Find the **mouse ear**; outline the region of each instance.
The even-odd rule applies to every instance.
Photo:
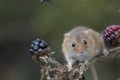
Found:
[[[71,35],[69,33],[65,33],[64,36],[65,37],[69,37]]]

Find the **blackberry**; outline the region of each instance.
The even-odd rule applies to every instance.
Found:
[[[31,45],[30,47],[30,51],[31,55],[37,54],[40,55],[44,53],[46,53],[44,52],[48,50],[48,53],[50,49],[49,48],[48,44],[43,40],[38,38],[39,39],[34,40]]]
[[[103,38],[106,44],[108,44],[112,46],[116,46],[120,45],[120,25],[111,25],[105,28],[107,29],[104,30],[102,34],[103,36]]]

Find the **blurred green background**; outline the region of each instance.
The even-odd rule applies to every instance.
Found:
[[[56,53],[55,58],[62,63],[64,62],[65,63],[64,57],[61,50],[61,46],[63,37],[63,34],[71,29],[76,26],[81,25],[87,26],[97,31],[102,32],[103,29],[107,26],[113,24],[120,24],[120,0],[53,0],[53,3],[47,3],[41,4],[40,5],[39,0],[0,0],[0,52],[1,56],[0,61],[0,80],[39,80],[40,76],[39,72],[40,66],[40,64],[37,64],[33,62],[30,54],[29,53],[29,47],[32,41],[33,40],[37,38],[41,38],[47,41],[52,48]],[[97,63],[95,64],[99,78],[101,80],[117,80],[120,76],[120,59],[114,59],[114,60],[104,63]],[[86,80],[93,80],[89,69],[85,74],[86,76]]]

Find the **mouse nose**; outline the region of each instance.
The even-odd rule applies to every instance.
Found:
[[[78,47],[78,45],[75,49],[77,53],[81,54],[84,53],[85,49],[85,47],[83,46]]]

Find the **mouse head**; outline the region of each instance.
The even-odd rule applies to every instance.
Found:
[[[81,32],[77,33],[79,32],[71,32],[69,33],[65,33],[64,37],[63,46],[63,52],[66,53],[70,53],[81,54],[79,55],[86,53],[84,52],[88,51],[88,49],[90,45],[89,44],[89,40],[87,36],[89,36],[84,32],[85,33]]]

